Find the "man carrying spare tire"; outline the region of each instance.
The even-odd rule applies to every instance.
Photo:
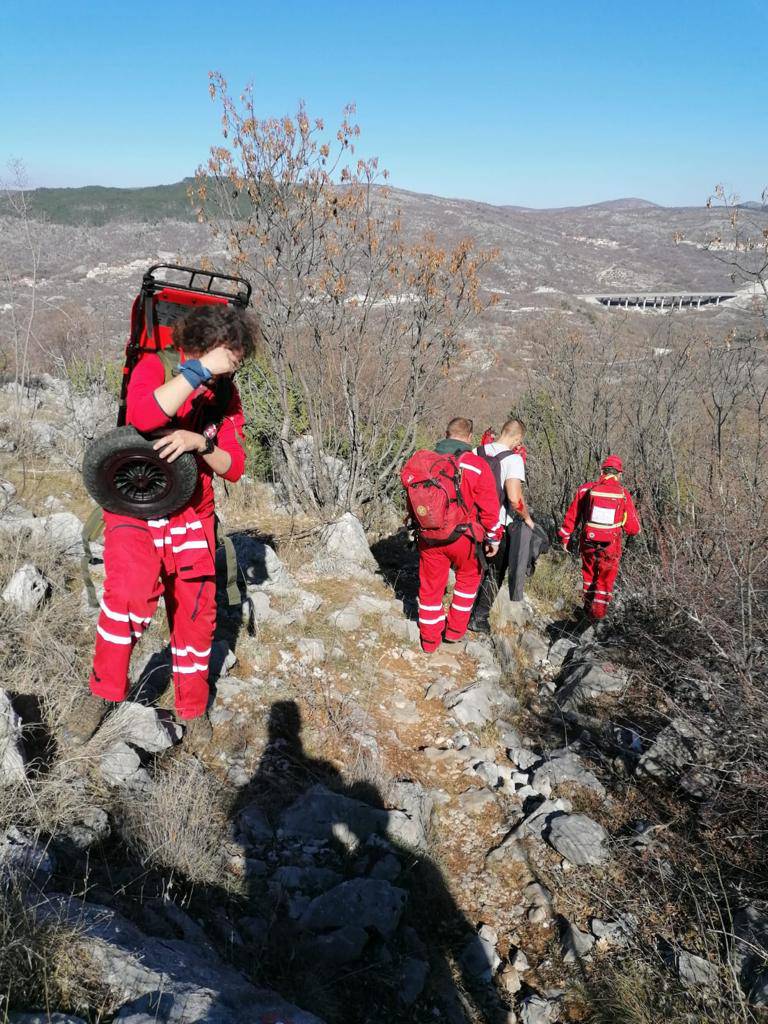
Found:
[[[195,453],[199,479],[189,502],[173,515],[148,520],[104,511],[104,559],[106,576],[98,620],[90,692],[75,709],[66,731],[72,739],[84,742],[93,735],[112,703],[124,700],[128,691],[128,672],[132,649],[150,622],[162,593],[169,623],[176,714],[187,726],[187,740],[198,749],[210,740],[208,667],[216,619],[215,536],[213,474],[235,483],[244,470],[243,428],[244,420],[239,394],[231,379],[243,360],[252,354],[260,338],[257,324],[236,308],[210,305],[193,310],[173,327],[174,348],[179,352],[179,366],[168,381],[163,363],[157,354],[145,352],[131,373],[127,391],[127,423],[143,433],[159,434],[153,448],[171,464],[185,452]]]

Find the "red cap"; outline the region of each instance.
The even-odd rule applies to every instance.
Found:
[[[604,461],[601,468],[605,470],[609,469],[613,469],[619,472],[623,472],[623,464],[621,458],[616,455],[609,455]]]

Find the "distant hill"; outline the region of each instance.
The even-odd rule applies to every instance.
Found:
[[[56,224],[101,226],[113,221],[122,221],[152,223],[167,219],[180,220],[195,220],[186,191],[193,179],[186,179],[178,183],[139,188],[123,188],[96,186],[87,186],[75,188],[40,188],[28,192],[31,210]],[[0,197],[0,214],[11,213],[5,200]]]
[[[194,221],[195,217],[187,196],[187,188],[195,179],[187,178],[178,183],[138,188],[118,188],[92,185],[74,188],[37,188],[28,193],[31,209],[54,224],[101,226],[114,221],[152,223],[164,220]],[[583,206],[557,208],[559,212],[587,210],[623,211],[664,209],[656,204],[640,198],[621,198]],[[520,206],[508,205],[497,208],[510,212],[543,213],[548,211]],[[0,197],[0,215],[12,213],[4,199]],[[468,206],[484,207],[490,205],[471,200],[457,200]],[[419,195],[394,188],[393,193],[404,196]],[[436,196],[423,196],[429,200],[442,200]]]

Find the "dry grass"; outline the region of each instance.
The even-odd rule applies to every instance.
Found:
[[[572,613],[581,603],[582,580],[577,559],[557,551],[553,551],[538,560],[534,574],[526,582],[526,592],[547,612],[553,612],[555,603],[561,599],[565,601],[565,606],[557,613],[561,617],[565,617]]]
[[[200,884],[222,885],[222,849],[227,837],[227,823],[231,796],[224,786],[196,758],[181,754],[163,762],[155,776],[155,784],[149,793],[125,796],[120,811],[122,836],[129,849],[143,863],[180,876],[182,880]]]
[[[51,906],[45,897],[30,890],[16,880],[6,878],[0,892],[0,1016],[5,1021],[7,1011],[35,1009],[78,1014],[87,1013],[91,1020],[98,1021],[105,1014],[113,1013],[119,1003],[103,985],[83,943],[76,925],[50,914]]]

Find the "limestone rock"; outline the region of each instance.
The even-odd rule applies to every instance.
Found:
[[[360,615],[353,607],[349,606],[333,612],[328,615],[327,620],[334,627],[345,632],[351,632],[360,628],[362,624],[362,619]]]
[[[595,937],[590,933],[582,931],[574,924],[562,918],[561,923],[561,933],[560,938],[564,953],[563,959],[566,964],[578,963],[590,954],[596,941]]]
[[[320,533],[318,558],[322,560],[323,556],[334,563],[374,571],[377,565],[369,546],[361,522],[350,512],[346,512],[335,522],[327,525]]]
[[[759,911],[751,904],[737,911],[733,919],[733,962],[743,989],[751,1003],[758,1006],[768,1006],[768,969],[765,965],[768,960],[768,915]]]
[[[520,645],[522,650],[534,665],[546,662],[549,651],[549,642],[536,630],[525,630],[521,638]]]
[[[10,697],[5,691],[0,690],[0,783],[11,781],[17,781],[25,778],[25,760],[22,733],[22,720],[13,707]]]
[[[19,1013],[10,1013],[7,1018],[8,1024],[87,1024],[82,1018],[60,1013],[52,1012],[50,1013],[42,1011],[41,1012]]]
[[[263,541],[257,539],[246,533],[235,533],[230,535],[235,549],[239,578],[245,585],[249,593],[253,591],[284,592],[291,590],[295,585],[293,578],[273,549]],[[223,568],[223,561],[219,567],[218,560],[223,557],[223,551],[217,558],[217,568]]]
[[[10,877],[20,878],[33,882],[36,886],[43,887],[54,871],[54,860],[47,846],[34,837],[31,831],[11,826],[0,835],[0,881],[6,880]]]
[[[407,892],[383,880],[367,878],[359,878],[346,881],[322,894],[312,901],[300,921],[301,928],[312,931],[320,931],[348,926],[371,929],[386,939],[394,935],[407,899]]]
[[[354,924],[350,924],[319,935],[311,936],[301,943],[301,953],[312,962],[330,966],[339,966],[356,961],[360,958],[368,942],[369,936],[365,929]]]
[[[70,897],[61,897],[50,901],[39,909],[40,916],[71,921],[101,982],[124,1004],[115,1018],[121,1024],[146,1024],[150,1020],[171,1024],[187,1024],[204,1021],[208,1024],[239,1024],[243,1021],[289,1021],[293,1024],[323,1024],[320,1018],[288,1003],[276,993],[256,987],[219,958],[214,948],[203,940],[164,939],[145,934],[132,923],[109,908],[81,902]]]
[[[308,664],[313,664],[322,663],[326,658],[326,652],[325,645],[321,639],[301,638],[296,645],[298,655],[301,660]]]
[[[25,516],[10,519],[4,518],[0,524],[0,534],[17,538],[27,537],[35,544],[45,543],[56,555],[67,559],[78,558],[82,555],[82,523],[73,513],[61,512],[41,517]]]
[[[457,802],[458,806],[465,814],[472,815],[480,815],[485,813],[495,806],[497,802],[496,798],[491,792],[486,789],[479,789],[473,788],[466,791],[459,796]]]
[[[628,943],[637,926],[637,921],[631,914],[619,915],[616,920],[604,921],[598,918],[592,918],[590,922],[590,928],[596,939],[608,945],[623,946]]]
[[[522,629],[532,621],[532,609],[527,600],[517,601],[511,601],[508,588],[503,587],[500,591],[494,605],[494,616],[501,627],[510,626]]]
[[[553,1024],[560,1018],[559,1008],[555,1002],[537,994],[533,994],[526,997],[520,1006],[519,1015],[521,1024]]]
[[[364,842],[372,835],[389,836],[395,841],[423,849],[426,843],[424,812],[409,808],[412,813],[398,809],[389,810],[371,806],[318,785],[306,791],[283,814],[280,825],[280,832],[286,836],[330,841],[335,838],[352,847]],[[405,802],[401,793],[400,802]]]
[[[562,683],[556,694],[556,700],[559,707],[569,710],[576,709],[587,700],[607,694],[622,693],[628,683],[628,675],[623,669],[609,661],[597,663],[588,656],[582,659],[573,659],[564,667]]]
[[[406,1007],[413,1005],[421,994],[424,988],[429,971],[429,965],[425,960],[414,957],[406,957],[400,967],[398,982],[398,999]]]
[[[123,701],[110,719],[110,727],[118,731],[121,739],[131,745],[149,753],[160,753],[182,740],[183,728],[176,723],[170,712],[164,709],[158,709],[130,701]]]
[[[584,767],[580,757],[566,747],[552,752],[544,763],[533,772],[531,782],[534,788],[539,788],[543,782],[548,781],[553,787],[566,783],[573,783],[591,790],[601,797],[605,797],[606,789],[593,773]]]
[[[545,837],[552,847],[575,866],[604,864],[610,857],[608,846],[608,834],[602,826],[583,813],[557,815],[549,821]]]
[[[96,843],[107,839],[111,832],[111,828],[108,813],[102,808],[94,805],[90,807],[86,805],[79,810],[76,821],[64,828],[60,835],[77,849],[83,851],[88,849]]]
[[[704,958],[686,950],[680,950],[677,957],[677,971],[682,984],[687,988],[716,988],[719,980],[719,973],[717,967]]]
[[[708,763],[714,760],[715,754],[713,744],[703,729],[686,719],[679,717],[674,719],[659,733],[654,742],[642,756],[638,764],[637,772],[662,780],[674,780],[691,768],[695,768],[701,763]]]
[[[43,574],[31,563],[25,563],[12,576],[2,593],[3,600],[25,614],[31,614],[39,608],[50,594],[51,584]]]
[[[355,599],[353,603],[356,610],[362,615],[373,615],[380,616],[391,613],[392,609],[390,601],[367,594],[360,594]]]
[[[400,616],[390,614],[383,617],[380,624],[383,629],[400,639],[407,642],[416,643],[419,639],[419,631],[417,622]]]
[[[128,786],[132,788],[141,788],[149,784],[150,780],[146,770],[142,767],[139,753],[125,742],[117,741],[105,750],[100,759],[101,772],[106,782],[113,786]]]
[[[499,685],[490,681],[480,681],[458,690],[446,694],[442,701],[460,725],[472,725],[481,726],[494,719],[497,707],[506,708],[510,706],[510,698]]]
[[[501,962],[496,950],[498,935],[494,929],[484,923],[478,930],[477,934],[468,942],[463,951],[460,958],[462,966],[467,973],[484,981],[490,981],[500,966]]]
[[[578,645],[575,641],[566,637],[562,637],[553,643],[549,650],[548,659],[552,666],[559,669],[568,658],[572,651],[576,650]]]

